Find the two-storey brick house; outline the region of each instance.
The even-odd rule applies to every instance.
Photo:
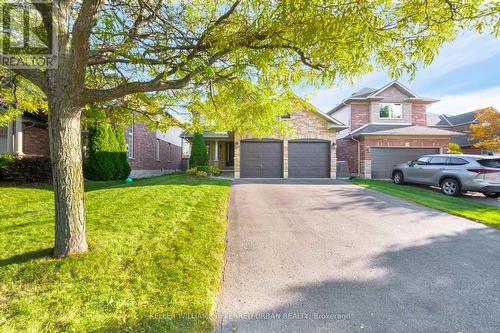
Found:
[[[337,160],[347,162],[350,173],[367,178],[390,178],[393,165],[414,159],[424,154],[445,153],[450,139],[464,134],[427,126],[426,113],[428,106],[438,101],[431,98],[420,97],[397,81],[393,81],[380,89],[364,88],[354,93],[327,113],[349,127],[337,134]]]

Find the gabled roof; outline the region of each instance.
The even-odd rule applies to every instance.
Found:
[[[480,141],[477,139],[473,140],[469,140],[471,133],[463,133],[463,135],[459,137],[452,138],[450,141],[457,144],[462,147],[466,147],[471,146]]]
[[[456,115],[447,115],[445,114],[439,115],[440,120],[433,124],[428,122],[428,126],[433,126],[446,127],[462,125],[471,124],[477,121],[477,113],[481,111],[490,109],[494,110],[498,112],[499,111],[492,107],[488,107],[486,108],[479,109],[472,111]]]
[[[433,103],[439,101],[431,98],[425,98],[417,96],[413,91],[403,85],[399,82],[395,80],[384,86],[378,89],[370,88],[365,87],[358,91],[354,93],[349,97],[334,107],[334,108],[326,113],[330,115],[336,112],[349,103],[357,101],[377,101],[383,99],[379,95],[388,88],[393,86],[397,86],[401,90],[405,92],[408,96],[407,101],[413,101],[427,103]]]
[[[463,136],[463,133],[457,132],[436,128],[423,126],[397,125],[374,124],[370,124],[351,133],[348,137],[351,138],[362,136],[378,135],[383,136],[437,136],[452,137]]]
[[[476,114],[477,110],[457,115],[440,115],[441,120],[435,125],[437,126],[454,126],[462,124],[469,124],[475,122],[476,118]]]
[[[390,87],[395,86],[397,86],[402,90],[411,98],[418,98],[418,96],[409,89],[396,80],[389,83],[383,87],[377,90],[368,96],[376,97],[374,96],[376,96]]]

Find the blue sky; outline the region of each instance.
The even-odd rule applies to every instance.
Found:
[[[488,35],[479,35],[468,33],[460,36],[452,43],[444,45],[439,55],[431,65],[418,71],[413,81],[408,81],[408,76],[399,78],[399,81],[420,96],[438,99],[441,101],[431,106],[427,111],[436,113],[457,114],[488,106],[492,106],[500,110],[500,39],[496,39]],[[354,92],[363,87],[380,88],[392,80],[388,75],[382,72],[375,72],[366,76],[351,86],[346,84],[332,88],[326,88],[313,91],[307,91],[307,96],[313,104],[323,111],[327,111]]]

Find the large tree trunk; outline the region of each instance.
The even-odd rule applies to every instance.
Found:
[[[84,199],[81,142],[80,116],[81,112],[80,107],[73,104],[69,95],[57,94],[48,97],[49,103],[49,129],[54,191],[55,195],[55,236],[54,257],[62,257],[85,252],[88,248],[85,235]]]

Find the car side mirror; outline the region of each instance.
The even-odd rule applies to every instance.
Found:
[[[416,161],[409,161],[407,162],[410,167],[414,166],[415,162]]]

